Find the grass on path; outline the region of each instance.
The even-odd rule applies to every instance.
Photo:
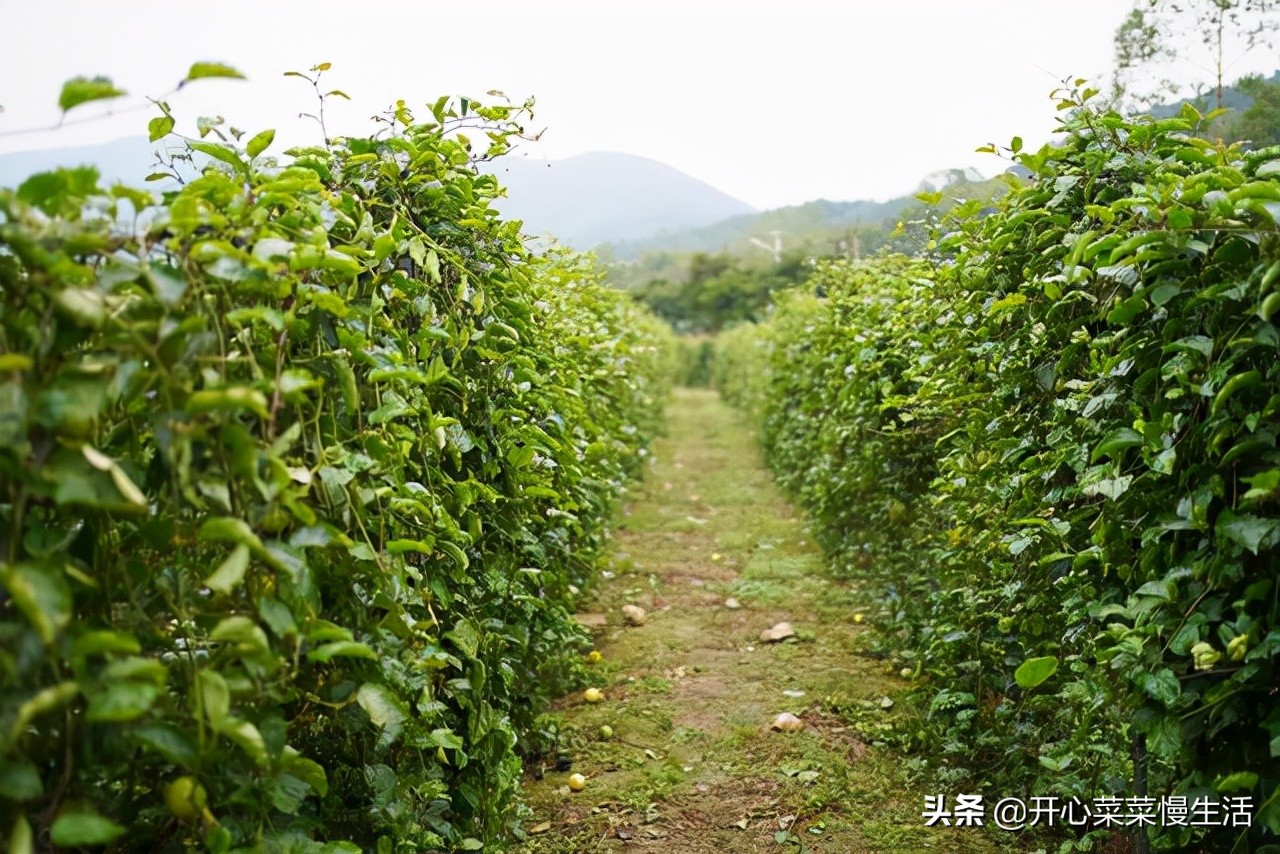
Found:
[[[584,792],[572,793],[565,787],[570,772],[547,768],[541,780],[527,781],[526,852],[663,851],[696,852],[994,852],[1014,842],[978,828],[924,828],[921,814],[924,793],[908,786],[901,755],[877,743],[879,735],[915,723],[890,700],[907,684],[860,650],[857,592],[831,579],[802,519],[773,484],[746,425],[709,390],[679,390],[669,411],[669,435],[655,445],[652,467],[619,516],[611,578],[601,583],[588,615],[602,659],[591,671],[606,700],[590,705],[579,692],[560,700],[561,748],[588,779]],[[781,621],[790,621],[797,636],[776,645],[761,642],[760,632]],[[800,732],[773,732],[769,723],[781,711],[799,716],[806,725]],[[649,613],[643,627],[624,627],[620,607],[636,603]],[[740,602],[738,610],[724,606],[728,597]],[[599,731],[605,724],[614,731],[608,740]]]

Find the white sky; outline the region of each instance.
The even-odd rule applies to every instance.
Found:
[[[1131,0],[913,0],[831,3],[604,2],[328,2],[324,0],[220,0],[216,2],[129,0],[0,0],[0,131],[54,123],[60,83],[78,74],[106,74],[131,94],[118,107],[167,91],[195,60],[224,61],[245,73],[250,81],[198,81],[171,101],[183,130],[192,131],[197,114],[221,114],[249,132],[278,127],[277,146],[318,139],[317,131],[295,116],[312,106],[306,85],[281,73],[326,61],[334,64],[326,80],[355,99],[330,107],[330,132],[359,133],[373,129],[367,118],[400,97],[414,107],[443,94],[481,95],[496,87],[516,100],[537,97],[536,126],[548,128],[540,144],[523,146],[520,153],[553,160],[592,150],[620,150],[661,160],[760,208],[824,199],[884,198],[911,191],[926,173],[972,164],[990,174],[1003,164],[972,150],[987,142],[1005,143],[1017,133],[1036,146],[1053,132],[1055,110],[1048,94],[1066,76],[1104,79],[1110,69],[1113,33]],[[144,133],[149,109],[46,133],[0,138],[0,152],[83,144]],[[1274,52],[1259,51],[1232,67],[1232,76],[1276,67]],[[87,105],[70,115],[101,113],[101,105]]]

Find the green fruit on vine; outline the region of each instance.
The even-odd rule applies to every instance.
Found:
[[[171,814],[183,821],[193,821],[201,817],[205,809],[207,801],[207,791],[193,776],[185,775],[172,781],[166,786],[164,794],[165,802]]]
[[[279,508],[273,508],[261,517],[258,524],[265,531],[272,533],[278,533],[283,530],[291,522],[289,515],[283,510]]]
[[[604,740],[608,740],[612,738],[614,734],[613,728],[607,724],[601,726],[599,730],[600,737]]]

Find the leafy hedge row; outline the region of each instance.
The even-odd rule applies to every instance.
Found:
[[[714,373],[723,393],[760,416],[768,454],[780,477],[813,513],[838,561],[848,572],[875,580],[883,599],[881,640],[919,681],[916,696],[929,724],[920,735],[936,780],[954,789],[1088,797],[1107,794],[1251,795],[1258,816],[1251,832],[1172,828],[1157,833],[1165,847],[1227,850],[1240,838],[1253,848],[1280,833],[1280,362],[1280,151],[1216,146],[1188,134],[1202,119],[1192,110],[1163,121],[1133,120],[1091,107],[1072,92],[1062,142],[1031,153],[1014,141],[1009,153],[1033,174],[989,212],[964,203],[945,219],[928,260],[893,257],[824,266],[807,287],[781,298],[770,322],[721,336]]]
[[[132,188],[101,189],[91,168],[39,175],[0,196],[0,825],[11,852],[105,844],[115,850],[272,850],[474,850],[508,832],[520,767],[519,740],[536,736],[538,710],[583,639],[571,616],[572,594],[592,576],[615,498],[642,461],[667,371],[667,328],[603,285],[580,257],[532,254],[490,205],[500,186],[474,168],[475,152],[459,126],[480,128],[493,155],[506,149],[524,110],[440,100],[419,120],[402,103],[379,136],[296,150],[283,169],[266,156],[271,131],[237,143],[191,140],[209,165],[158,204]],[[173,130],[168,116],[152,123],[153,137]]]

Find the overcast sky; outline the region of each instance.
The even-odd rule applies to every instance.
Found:
[[[480,95],[496,87],[517,100],[534,95],[542,142],[519,149],[526,156],[553,160],[592,150],[623,151],[659,159],[762,209],[814,199],[884,198],[913,190],[923,176],[941,168],[972,165],[993,173],[1001,164],[973,150],[988,141],[1006,143],[1015,133],[1035,145],[1053,133],[1055,112],[1049,94],[1066,76],[1105,77],[1110,69],[1113,33],[1131,0],[907,0],[832,4],[740,2],[540,3],[325,2],[321,0],[19,2],[0,0],[0,106],[0,131],[51,124],[61,82],[77,74],[105,74],[130,93],[116,108],[168,91],[194,60],[222,61],[241,69],[249,81],[199,81],[171,100],[182,130],[192,130],[197,115],[220,114],[249,132],[278,127],[278,144],[318,140],[317,131],[295,117],[310,106],[306,85],[281,73],[326,61],[334,64],[327,79],[354,98],[331,106],[331,133],[364,133],[373,129],[367,118],[399,97],[415,106],[443,94]],[[46,133],[0,138],[0,152],[91,143],[145,132],[145,109]],[[1231,71],[1274,70],[1257,51]],[[71,112],[71,118],[103,111],[97,104]]]

